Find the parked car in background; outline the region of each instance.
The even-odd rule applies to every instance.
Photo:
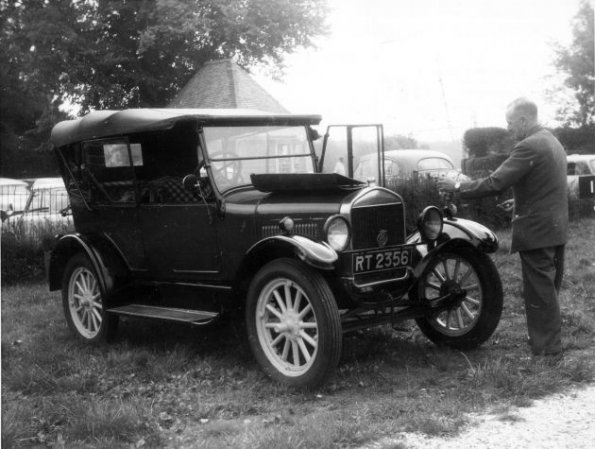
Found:
[[[567,176],[570,195],[574,197],[579,197],[579,179],[582,177],[595,176],[595,154],[573,154],[567,156]]]
[[[32,181],[31,185],[27,190],[25,204],[22,210],[8,210],[4,216],[4,226],[11,227],[21,235],[37,239],[46,232],[53,234],[69,230],[72,224],[68,195],[62,177],[49,177],[47,178],[38,178]]]
[[[69,221],[69,202],[68,195],[62,177],[35,178],[30,188],[31,194],[22,215],[22,220],[33,222],[38,222],[65,223]]]
[[[414,179],[446,177],[462,181],[470,180],[456,168],[451,158],[446,154],[439,151],[422,149],[400,149],[384,151],[384,169],[386,186],[396,182]],[[377,153],[362,155],[354,172],[354,179],[365,181],[372,178],[379,181],[379,162]]]
[[[21,180],[2,177],[4,178],[0,178],[0,210],[2,222],[3,222],[12,214],[16,212],[20,212],[24,210],[31,194],[27,182]]]

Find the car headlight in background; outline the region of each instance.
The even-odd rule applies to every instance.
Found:
[[[349,225],[343,217],[339,216],[332,216],[326,221],[324,228],[327,243],[331,246],[331,248],[338,252],[343,251],[348,246],[350,237],[350,230]]]
[[[417,225],[423,241],[433,241],[437,240],[442,231],[443,225],[443,216],[441,210],[434,206],[428,206],[420,214]]]

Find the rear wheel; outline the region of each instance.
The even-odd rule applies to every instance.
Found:
[[[312,269],[293,259],[278,259],[267,264],[256,274],[249,288],[246,311],[246,319],[249,342],[256,359],[268,375],[279,382],[297,387],[313,388],[324,382],[336,368],[340,357],[342,342],[342,332],[339,314],[334,296],[323,277]]]
[[[423,299],[434,299],[445,295],[450,291],[465,290],[465,294],[449,308],[415,320],[421,331],[434,343],[447,345],[461,349],[470,349],[478,346],[487,340],[495,330],[500,320],[503,304],[503,295],[500,277],[491,259],[483,253],[469,248],[457,248],[437,255],[418,282],[417,297]]]
[[[98,277],[94,268],[87,257],[82,254],[77,254],[70,259],[65,269],[62,287],[63,308],[68,326],[80,339],[89,342],[95,342],[109,339],[115,334],[118,321],[117,317],[106,312],[105,307],[105,294],[101,290]]]

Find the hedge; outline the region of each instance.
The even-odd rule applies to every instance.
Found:
[[[3,284],[12,284],[29,280],[42,280],[45,272],[44,255],[50,249],[55,240],[53,236],[63,230],[48,225],[39,237],[33,239],[13,228],[3,226],[1,236],[1,275]],[[439,194],[434,180],[425,178],[424,179],[395,182],[388,187],[400,194],[405,203],[406,225],[408,233],[415,231],[418,214],[428,205],[435,205],[442,208],[444,204]],[[475,220],[493,229],[507,228],[510,224],[510,214],[497,208],[496,204],[504,200],[507,196],[503,195],[499,197],[490,197],[472,201],[456,202],[459,212],[458,217]],[[570,198],[569,210],[571,221],[584,217],[594,217],[595,201]]]

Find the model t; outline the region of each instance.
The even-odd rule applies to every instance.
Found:
[[[460,348],[473,348],[489,338],[499,322],[502,306],[502,290],[499,276],[488,254],[498,247],[496,235],[480,224],[452,217],[433,205],[423,209],[414,232],[406,235],[405,204],[397,192],[324,169],[324,164],[338,161],[337,145],[317,157],[314,145],[320,116],[276,114],[234,110],[141,109],[93,112],[80,119],[62,122],[54,127],[52,137],[70,199],[76,233],[60,236],[52,253],[49,272],[50,290],[62,289],[64,313],[70,329],[88,343],[111,338],[121,316],[144,317],[206,326],[231,311],[243,310],[250,347],[263,370],[274,379],[293,386],[312,387],[323,383],[338,365],[344,332],[413,318],[428,339]],[[352,174],[354,157],[351,129],[344,145],[347,175]],[[381,135],[376,144],[382,152]]]

